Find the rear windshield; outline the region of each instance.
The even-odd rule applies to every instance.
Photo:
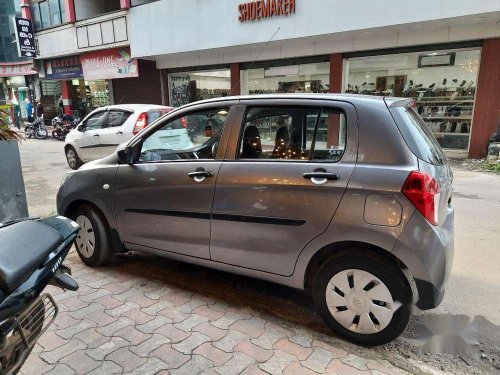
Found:
[[[413,153],[420,159],[434,165],[442,165],[447,163],[447,160],[439,144],[423,120],[413,108],[409,107],[395,107],[390,109],[391,112],[407,144]]]
[[[148,123],[150,124],[155,121],[162,116],[170,111],[171,110],[165,109],[156,109],[154,110],[150,110],[146,113],[148,113]]]

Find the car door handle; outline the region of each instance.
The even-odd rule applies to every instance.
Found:
[[[123,131],[119,131],[114,134],[118,135],[122,135],[123,133]]]
[[[313,172],[309,173],[304,173],[303,176],[306,179],[318,179],[335,180],[339,180],[340,176],[336,173],[320,172]]]
[[[201,177],[205,178],[206,177],[213,177],[214,175],[215,174],[211,171],[196,171],[188,173],[188,176],[192,178]]]
[[[93,137],[99,137],[99,134],[94,134]]]

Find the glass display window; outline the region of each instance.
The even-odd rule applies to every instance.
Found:
[[[480,49],[462,49],[425,52],[417,52],[346,59],[344,65],[344,92],[369,95],[406,97],[415,99],[418,112],[443,148],[458,149],[468,149],[480,56]]]
[[[169,74],[169,96],[170,106],[177,107],[196,101],[214,98],[229,96],[231,91],[230,69],[223,69],[221,70],[216,70],[174,73]]]
[[[251,94],[294,93],[317,93],[328,92],[329,88],[330,70],[330,66],[329,62],[316,63],[293,65],[249,69],[241,71],[241,90],[242,94]]]

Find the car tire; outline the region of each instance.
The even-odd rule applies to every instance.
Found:
[[[75,241],[75,246],[81,260],[88,266],[99,266],[107,263],[112,259],[113,253],[110,244],[109,232],[107,222],[99,211],[90,205],[82,205],[77,209],[74,220],[80,225],[80,230]]]
[[[68,164],[72,169],[77,170],[83,163],[76,152],[76,150],[71,146],[67,146],[65,149],[66,159]]]
[[[313,287],[313,297],[317,310],[327,325],[336,333],[343,338],[360,345],[371,346],[386,344],[396,338],[405,330],[411,315],[412,290],[406,277],[395,265],[381,257],[372,254],[371,250],[354,251],[330,259],[321,266],[316,275]]]

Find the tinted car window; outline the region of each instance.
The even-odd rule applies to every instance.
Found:
[[[391,112],[401,133],[407,144],[415,156],[424,161],[436,165],[441,165],[445,164],[447,160],[440,146],[435,138],[422,119],[414,109],[410,107],[396,107],[390,109]]]
[[[147,112],[148,116],[148,123],[150,124],[155,121],[162,116],[170,111],[171,110],[161,109],[156,109],[154,110],[150,110]]]
[[[333,109],[324,108],[276,107],[257,107],[248,110],[241,139],[239,157],[243,159],[319,160],[339,161],[345,149],[346,119],[343,113]]]
[[[107,126],[110,127],[114,127],[123,125],[130,115],[130,112],[118,111],[108,111]]]
[[[107,112],[103,111],[104,112],[99,112],[89,117],[85,122],[85,127],[87,130],[100,129],[104,127],[106,123],[105,120],[106,120]]]

